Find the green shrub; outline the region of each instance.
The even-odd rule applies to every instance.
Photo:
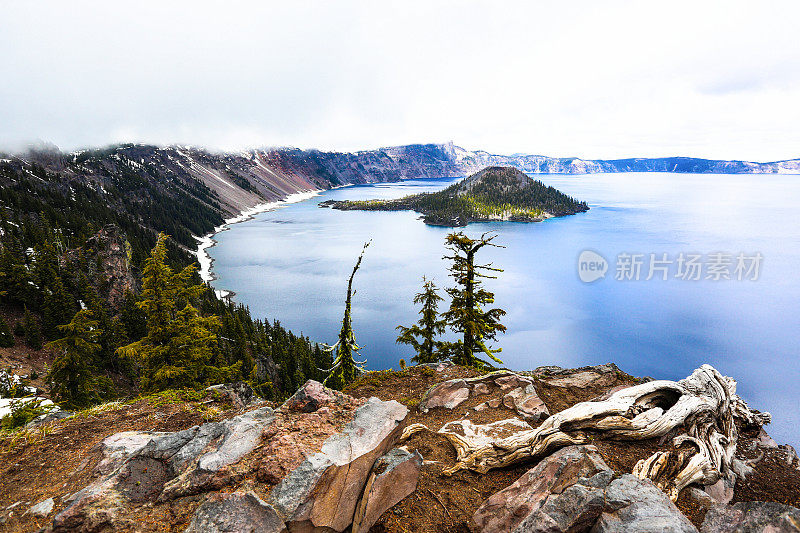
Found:
[[[11,403],[11,412],[0,419],[0,428],[5,431],[11,431],[17,428],[22,427],[39,416],[46,414],[55,407],[51,405],[42,405],[43,400],[39,399],[31,401],[25,401],[19,400]]]
[[[144,397],[153,407],[158,407],[170,404],[175,404],[200,401],[204,399],[209,391],[189,389],[168,389],[163,391]]]

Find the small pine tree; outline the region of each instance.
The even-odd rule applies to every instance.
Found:
[[[176,273],[166,263],[166,236],[162,233],[145,264],[141,296],[137,306],[146,313],[147,335],[141,339],[118,349],[119,354],[139,362],[141,366],[141,388],[146,391],[158,391],[170,388],[197,388],[229,380],[241,370],[242,361],[229,366],[215,366],[211,364],[218,340],[217,332],[222,325],[218,316],[202,316],[190,302],[197,299],[206,288],[200,284],[191,284],[197,265],[193,264]]]
[[[51,369],[46,378],[53,396],[57,403],[68,409],[80,409],[85,408],[101,400],[97,385],[97,379],[93,376],[91,363],[101,348],[99,341],[101,332],[98,328],[98,322],[94,320],[90,310],[81,310],[75,315],[70,323],[59,327],[64,337],[48,343],[47,347],[56,353],[56,358]]]
[[[57,338],[59,332],[59,326],[68,323],[75,312],[77,308],[75,300],[65,289],[64,284],[59,276],[55,275],[50,283],[51,289],[44,295],[42,307],[42,321],[41,328],[44,336],[49,339]]]
[[[396,342],[411,345],[417,353],[412,359],[413,363],[420,364],[438,362],[443,357],[441,351],[443,343],[435,339],[444,332],[446,327],[446,321],[438,317],[438,305],[443,299],[438,293],[436,285],[432,282],[423,277],[423,291],[415,295],[413,302],[421,305],[420,313],[421,317],[417,324],[410,327],[399,325],[396,329],[401,330]]]
[[[485,246],[503,248],[491,242],[497,235],[487,236],[486,232],[477,239],[471,239],[462,232],[448,234],[446,244],[453,254],[443,257],[452,261],[452,265],[449,269],[456,282],[456,287],[445,289],[451,298],[450,308],[442,315],[454,332],[463,334],[463,338],[456,343],[449,343],[447,348],[452,354],[453,362],[460,365],[484,368],[494,368],[492,364],[478,358],[476,354],[483,353],[497,363],[503,362],[494,355],[502,349],[491,349],[486,344],[486,340],[495,340],[497,333],[505,331],[506,327],[499,322],[505,311],[498,308],[484,310],[484,306],[494,304],[494,294],[482,288],[481,278],[497,278],[484,272],[503,272],[490,264],[482,265],[475,264],[475,254]]]
[[[15,339],[4,317],[0,316],[0,347],[6,347],[6,348],[14,346],[15,343]]]
[[[338,340],[333,346],[325,345],[325,350],[335,355],[332,368],[326,371],[328,375],[323,383],[328,386],[340,390],[349,383],[353,382],[364,369],[363,366],[367,361],[356,361],[354,357],[362,347],[358,346],[352,326],[351,307],[351,300],[354,293],[352,287],[354,277],[361,264],[365,251],[371,242],[366,242],[349,278],[344,316]]]
[[[41,350],[43,341],[40,326],[38,320],[26,309],[23,321],[23,326],[25,341],[26,345],[32,349],[37,350]]]
[[[147,335],[147,322],[145,312],[137,306],[137,300],[135,295],[131,291],[126,291],[119,315],[120,320],[124,328],[126,337],[132,341],[136,341]]]

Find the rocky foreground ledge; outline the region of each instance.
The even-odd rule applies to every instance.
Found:
[[[499,372],[483,375],[464,368],[442,364],[366,374],[342,394],[310,380],[280,407],[248,398],[240,389],[217,387],[200,400],[161,399],[106,407],[53,423],[26,442],[4,442],[0,452],[0,529],[9,531],[372,532],[618,532],[800,531],[800,464],[791,446],[777,446],[762,428],[770,416],[748,408],[735,393],[735,383],[706,365],[681,382],[638,380],[609,365],[568,370],[548,366],[529,373]]]

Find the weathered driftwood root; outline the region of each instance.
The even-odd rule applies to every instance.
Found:
[[[444,472],[448,475],[465,468],[482,473],[520,461],[538,458],[566,445],[586,443],[598,439],[625,440],[642,440],[680,433],[672,442],[674,449],[657,453],[636,465],[633,474],[651,479],[675,500],[682,489],[692,483],[711,484],[729,473],[737,441],[737,434],[734,417],[749,425],[760,425],[769,421],[769,415],[750,411],[736,393],[736,381],[722,375],[709,365],[704,365],[680,382],[662,380],[645,383],[618,391],[604,401],[583,402],[550,417],[538,427],[499,438],[487,438],[487,434],[478,434],[469,421],[450,422],[440,429],[457,451],[457,463]]]

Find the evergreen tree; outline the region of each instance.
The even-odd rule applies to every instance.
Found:
[[[15,340],[9,327],[7,323],[2,315],[0,315],[0,347],[11,347],[15,345]]]
[[[462,231],[447,235],[446,244],[453,254],[443,257],[452,261],[449,270],[456,283],[456,287],[445,289],[451,297],[451,307],[442,315],[454,332],[463,334],[463,338],[456,343],[449,343],[447,348],[451,352],[454,363],[466,366],[487,367],[492,368],[492,364],[482,360],[476,355],[482,353],[498,363],[503,363],[494,354],[502,350],[489,348],[485,342],[489,340],[496,340],[497,333],[505,331],[506,327],[499,322],[505,311],[498,308],[484,310],[484,306],[494,304],[494,294],[482,288],[481,278],[497,278],[484,272],[503,272],[490,264],[482,265],[475,264],[475,255],[481,248],[488,246],[503,248],[491,242],[497,235],[489,236],[485,233],[475,240],[469,238]]]
[[[363,370],[363,366],[367,361],[355,361],[354,356],[362,348],[357,345],[352,325],[351,310],[351,301],[353,293],[352,286],[354,277],[361,264],[364,253],[371,242],[366,242],[349,278],[344,316],[338,340],[333,346],[326,345],[326,351],[335,355],[332,367],[323,383],[329,386],[340,390],[346,385],[354,381]]]
[[[75,315],[70,323],[59,327],[64,337],[49,343],[47,347],[56,353],[56,358],[46,380],[50,386],[51,393],[58,404],[67,409],[83,409],[102,399],[98,391],[98,379],[92,375],[92,361],[101,348],[99,341],[101,331],[90,310],[81,310]]]
[[[40,326],[38,321],[26,308],[23,321],[23,326],[25,342],[27,346],[35,350],[41,350],[43,341]]]
[[[46,338],[52,339],[57,337],[59,330],[58,326],[68,323],[72,317],[77,307],[75,300],[66,290],[60,276],[54,275],[50,283],[50,289],[44,295],[42,307],[42,333]]]
[[[196,388],[228,380],[241,369],[242,361],[229,366],[215,366],[211,364],[218,340],[217,332],[222,325],[218,316],[202,316],[190,302],[197,299],[206,288],[200,284],[191,284],[197,267],[194,263],[175,273],[167,263],[166,235],[162,233],[144,266],[141,299],[136,305],[146,313],[147,335],[141,339],[118,349],[120,355],[132,358],[141,365],[141,389],[149,391],[186,387]]]
[[[421,305],[420,313],[421,317],[417,324],[407,328],[399,324],[396,329],[401,330],[396,342],[411,345],[417,354],[412,358],[412,362],[419,364],[439,361],[442,357],[440,350],[443,344],[435,338],[445,332],[446,322],[438,317],[438,304],[444,299],[438,295],[436,284],[423,277],[423,291],[415,295],[413,302]]]
[[[131,291],[126,291],[119,315],[120,320],[124,329],[126,337],[132,341],[136,341],[147,335],[147,327],[146,316],[143,310],[138,307],[136,297]]]

